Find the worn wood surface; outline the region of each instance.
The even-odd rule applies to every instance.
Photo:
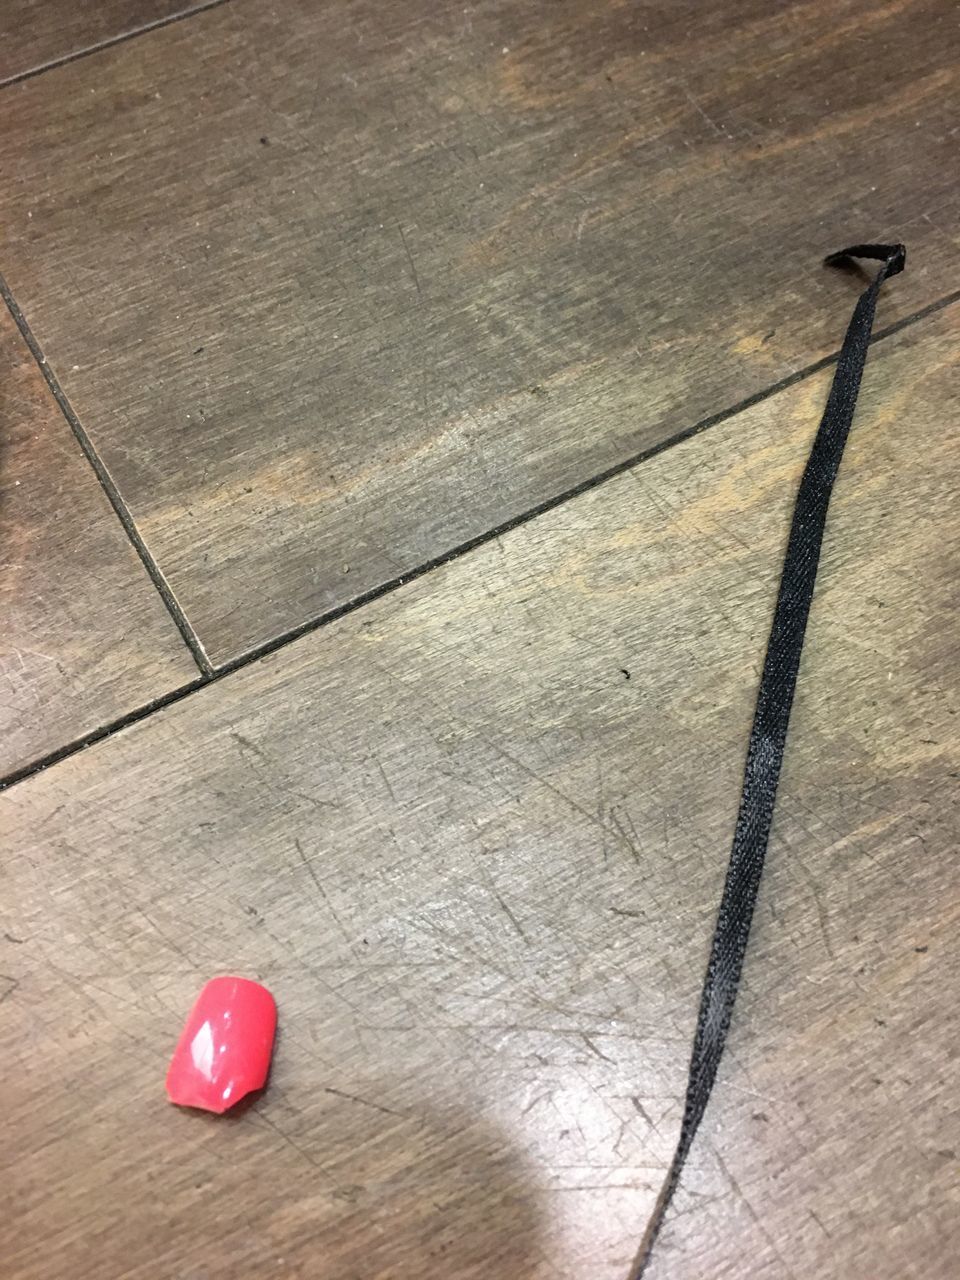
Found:
[[[70,0],[4,0],[0,10],[0,83],[39,69],[50,63],[90,49],[102,43],[133,33],[150,24],[192,10],[197,6],[178,0],[104,0],[93,3],[77,3]]]
[[[956,11],[950,0],[770,5],[767,0],[639,6],[610,0],[515,3],[290,3],[280,17],[254,0],[237,0],[18,85],[6,94],[0,197],[4,269],[46,352],[215,662],[224,661],[380,583],[789,374],[837,346],[858,283],[820,269],[822,254],[864,237],[908,240],[910,269],[883,294],[881,325],[946,293],[957,272]]]
[[[0,300],[0,691],[0,776],[197,677],[196,666],[106,498],[5,305]]]
[[[9,1280],[286,1276],[328,1280],[622,1280],[676,1137],[699,982],[733,824],[747,730],[796,481],[827,391],[821,374],[6,792],[0,799],[9,851],[2,904],[4,1109],[0,1125],[0,1251]],[[957,633],[960,462],[954,440],[960,305],[876,345],[830,519],[765,882],[729,1053],[652,1273],[653,1280],[948,1280],[958,1257],[957,973],[960,692]],[[270,1089],[234,1120],[178,1112],[163,1100],[164,1063],[200,983],[223,970],[261,977],[279,999],[281,1030]]]

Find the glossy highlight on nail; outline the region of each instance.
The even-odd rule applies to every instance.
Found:
[[[226,1111],[248,1094],[263,1087],[269,1071],[276,1028],[276,1005],[270,992],[258,983],[238,977],[226,976],[212,979],[203,988],[188,1017],[173,1055],[166,1078],[166,1088],[170,1100],[177,1105],[204,1109],[218,1114]]]

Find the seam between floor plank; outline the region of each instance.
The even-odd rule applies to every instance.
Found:
[[[444,565],[632,469],[646,461],[776,395],[835,363],[839,353],[835,352],[783,378],[726,409],[702,419],[670,437],[590,477],[572,487],[420,564],[407,572],[289,630],[214,669],[211,665],[200,677],[117,718],[0,778],[1,792],[98,743],[238,671],[274,653],[306,635],[332,623]],[[955,291],[874,333],[871,346],[960,301],[960,290]],[[18,313],[0,276],[0,288],[16,319]],[[56,395],[57,389],[44,363],[40,366]],[[34,355],[42,360],[33,343]]]
[[[23,82],[49,71],[136,38],[140,36],[220,6],[228,0],[205,0],[205,2],[183,10],[177,13],[160,18],[131,30],[87,46],[0,80],[0,90]]]
[[[51,369],[23,313],[16,302],[4,279],[0,275],[0,292],[19,330],[82,451],[90,465],[149,577],[160,596],[199,669],[206,676],[213,676],[214,668],[196,632],[187,618],[158,564],[149,551],[122,496]]]

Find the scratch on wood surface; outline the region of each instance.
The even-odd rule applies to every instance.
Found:
[[[230,731],[229,735],[237,744],[240,749],[241,757],[247,760],[252,772],[265,786],[272,787],[283,793],[305,801],[316,809],[341,809],[339,802],[325,800],[294,787],[283,776],[279,763],[271,758],[260,746],[237,731]],[[260,764],[268,771],[267,777],[260,770]]]
[[[280,789],[289,794],[305,801],[317,809],[332,809],[337,810],[341,807],[338,801],[323,800],[310,794],[281,783],[279,785]]]
[[[348,943],[352,940],[318,876],[311,860],[307,858],[300,841],[298,837],[294,837],[294,844],[304,867],[312,880],[330,915],[336,924],[344,940]]]
[[[398,224],[398,229],[403,246],[410,268],[412,276],[418,295],[422,298],[422,291],[413,258],[410,250],[403,230],[402,225]]]
[[[521,1112],[521,1116],[526,1116],[536,1107],[541,1103],[545,1101],[550,1101],[551,1095],[549,1090],[536,1096],[524,1106]]]
[[[151,928],[165,943],[173,951],[195,970],[199,968],[198,964],[163,930],[157,924],[143,908],[137,906],[135,909]]]
[[[656,1189],[648,1183],[607,1183],[603,1184],[582,1184],[571,1186],[547,1187],[547,1191],[555,1193],[566,1193],[584,1191],[627,1190],[636,1191],[640,1190],[649,1191]]]
[[[373,1109],[386,1114],[405,1119],[407,1118],[403,1113],[364,1098],[327,1085],[324,1091],[330,1094]]]
[[[598,1058],[613,1065],[616,1065],[615,1061],[601,1051],[598,1046],[594,1043],[589,1034],[581,1031],[580,1036],[587,1048]]]
[[[724,131],[712,118],[691,91],[681,82],[677,82],[680,86],[681,90],[688,101],[716,135],[722,138],[727,136]]]
[[[639,1098],[635,1095],[631,1095],[630,1100],[634,1108],[638,1113],[654,1131],[659,1132],[657,1126],[648,1112],[643,1106]]]
[[[827,912],[822,900],[821,893],[815,877],[804,860],[794,849],[790,851],[793,860],[800,869],[807,881],[814,904],[819,926],[825,949],[830,959],[835,961],[836,957],[829,933]]]
[[[832,1238],[831,1233],[827,1228],[817,1213],[813,1209],[809,1209],[808,1212],[810,1216],[816,1223],[827,1238]]]
[[[604,820],[606,804],[605,797],[603,764],[601,753],[596,753],[595,760],[597,772],[597,785],[598,795],[597,818],[602,834],[602,858],[605,864],[608,860],[607,840],[608,830]]]
[[[641,860],[640,853],[634,842],[627,833],[617,815],[615,807],[612,806],[609,810],[609,818],[619,833],[625,846],[630,852],[637,865],[641,865]]]
[[[272,763],[270,759],[262,749],[255,743],[237,731],[231,730],[229,736],[240,746],[241,754],[250,753],[260,762],[270,768]]]
[[[752,1088],[746,1087],[730,1080],[726,1080],[724,1084],[725,1088],[737,1091],[758,1099],[774,1107],[782,1106],[781,1100],[771,1097],[770,1095],[761,1093]]]
[[[399,806],[399,802],[388,776],[384,768],[380,758],[377,754],[372,754],[372,758],[382,778],[384,785],[391,800],[395,806]]]
[[[521,760],[515,757],[499,744],[489,739],[484,739],[485,744],[522,772],[545,788],[582,816],[593,826],[606,835],[612,834],[607,826],[598,820],[597,816],[569,796],[561,789],[550,782]],[[622,841],[623,836],[618,833]]]
[[[316,1169],[321,1169],[321,1165],[315,1160],[288,1134],[282,1130],[262,1112],[257,1112],[257,1119],[277,1135],[284,1143],[297,1153],[310,1165]]]
[[[777,1245],[776,1241],[770,1234],[749,1200],[723,1160],[717,1148],[713,1146],[713,1153],[721,1170],[733,1191],[735,1196],[744,1206],[768,1245],[788,1276],[793,1280],[799,1279]]]
[[[527,946],[531,945],[530,940],[515,914],[510,908],[497,888],[488,870],[486,876],[490,891],[516,932]]]

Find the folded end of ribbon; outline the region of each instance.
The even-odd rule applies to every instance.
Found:
[[[853,259],[863,258],[877,260],[884,263],[884,276],[888,278],[899,273],[904,269],[906,261],[906,249],[904,244],[862,244],[849,247],[827,256],[823,263],[828,266],[841,266],[847,264]]]

